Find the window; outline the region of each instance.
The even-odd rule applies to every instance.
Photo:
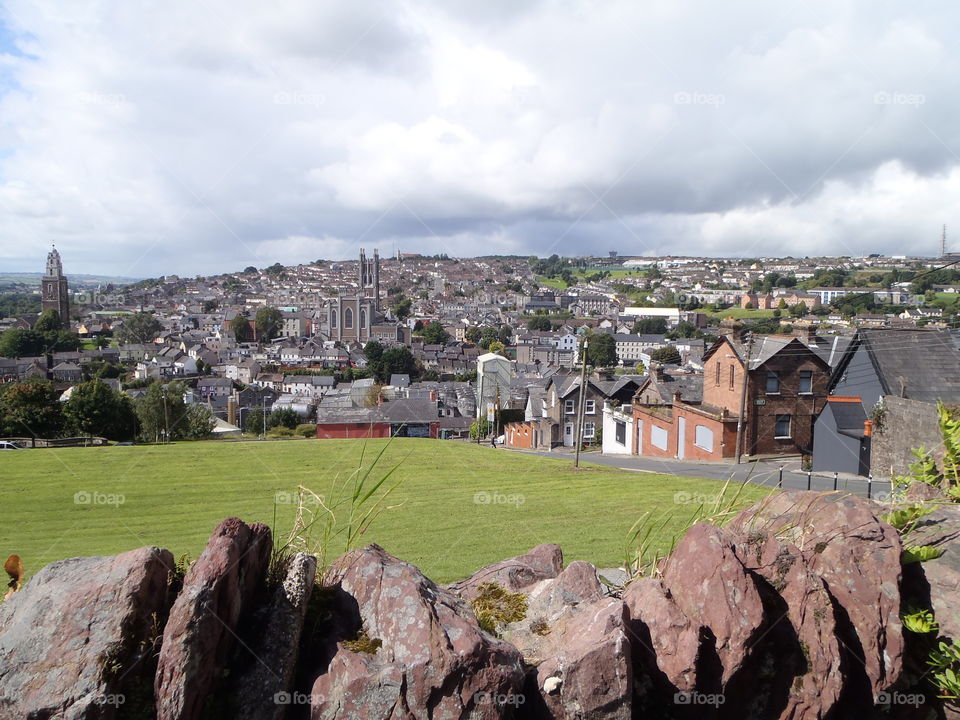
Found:
[[[574,399],[566,399],[564,405],[566,415],[567,414],[574,414],[575,410],[575,403]]]
[[[766,379],[766,394],[780,394],[780,382],[777,373],[768,371]]]
[[[622,421],[615,421],[615,439],[617,443],[621,445],[625,445],[626,429],[626,423]]]
[[[666,450],[668,441],[668,433],[666,429],[656,426],[651,425],[650,432],[650,436],[651,444],[655,447],[662,450]]]
[[[775,434],[775,438],[791,438],[791,415],[776,415]]]
[[[799,394],[812,394],[812,371],[800,371],[799,376]]]
[[[361,328],[365,328],[366,326],[366,314],[365,310],[361,309],[359,317],[360,317],[360,323],[359,327]]]
[[[721,383],[721,366],[719,362],[716,364],[715,379],[715,384],[718,388]]]
[[[583,439],[586,440],[593,439],[595,436],[595,423],[591,422],[584,423],[583,435]]]
[[[344,310],[344,329],[353,329],[353,310],[349,307]]]
[[[735,367],[732,363],[729,367],[729,389],[733,390],[735,382]]]
[[[708,452],[712,452],[714,439],[712,430],[706,426],[698,425],[695,428],[695,446]]]
[[[338,310],[335,308],[331,308],[330,315],[330,322],[331,328],[337,329],[338,325]]]
[[[595,400],[585,400],[585,414],[591,414],[589,415],[595,414],[596,409],[595,404]]]

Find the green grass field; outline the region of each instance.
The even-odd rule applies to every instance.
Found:
[[[727,317],[732,317],[736,319],[768,319],[774,317],[774,310],[769,310],[747,309],[736,307],[732,307],[712,314],[711,316],[716,322]],[[784,322],[790,322],[789,312],[782,310],[782,318]]]
[[[329,499],[332,484],[349,476],[360,460],[363,441],[184,442],[166,446],[47,449],[4,452],[0,464],[0,498],[5,515],[0,531],[0,555],[20,554],[29,575],[47,563],[67,557],[116,553],[146,545],[157,545],[196,558],[218,521],[233,514],[249,522],[267,522],[283,535],[291,526],[295,506],[285,500],[301,483]],[[593,465],[577,471],[568,462],[456,442],[396,439],[386,449],[371,477],[378,477],[400,463],[390,481],[402,481],[389,500],[390,507],[378,519],[360,543],[377,542],[392,553],[419,566],[428,575],[441,583],[462,577],[485,564],[526,551],[540,542],[558,542],[564,549],[566,562],[580,558],[603,566],[622,565],[625,536],[636,519],[645,511],[676,510],[675,517],[659,536],[662,546],[697,506],[675,503],[675,494],[715,495],[723,485],[716,481],[638,473]],[[745,503],[765,495],[764,489],[748,485],[742,495]],[[387,441],[367,442],[365,465]]]

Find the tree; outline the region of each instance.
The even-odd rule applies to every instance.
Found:
[[[238,313],[229,323],[230,330],[233,334],[237,342],[242,342],[246,340],[249,335],[249,321],[247,317],[241,313]]]
[[[472,343],[476,343],[480,340],[481,336],[481,331],[479,327],[475,326],[472,326],[466,329],[464,336],[467,341]]]
[[[589,363],[597,367],[608,367],[615,366],[619,360],[616,351],[616,341],[612,334],[598,334],[590,337],[587,350],[587,358]]]
[[[500,355],[503,355],[505,350],[505,345],[498,340],[491,342],[488,348],[489,352]]]
[[[268,341],[278,336],[282,328],[282,314],[276,308],[268,307],[262,307],[257,310],[254,323],[258,334],[259,339]]]
[[[412,307],[412,300],[399,295],[391,308],[396,317],[401,321],[405,320],[410,316]]]
[[[264,425],[264,410],[257,406],[246,413],[243,423],[243,429],[246,433],[259,435],[263,433]]]
[[[375,363],[379,361],[383,355],[384,349],[381,343],[375,340],[371,340],[364,345],[364,354],[369,364],[370,363]]]
[[[171,382],[165,386],[157,381],[148,386],[146,394],[135,402],[134,407],[139,425],[140,437],[149,442],[157,442],[164,437],[170,440],[181,438],[185,436],[183,420],[187,410],[183,398],[185,388],[180,382]],[[169,436],[164,435],[169,428]]]
[[[509,344],[512,339],[513,333],[513,328],[508,325],[504,325],[499,328],[497,335],[499,342],[505,345]]]
[[[375,378],[378,382],[387,383],[392,374],[405,374],[412,375],[416,374],[416,362],[409,348],[405,346],[396,346],[384,351],[378,364],[373,372]]]
[[[539,314],[527,321],[527,329],[533,331],[550,331],[552,326],[550,319],[545,315]]]
[[[37,378],[32,378],[22,382],[0,387],[0,431],[7,436],[30,436],[34,438],[51,438],[59,435],[63,427],[62,405],[59,401],[59,393],[52,382]]]
[[[644,318],[634,323],[632,330],[633,334],[665,334],[668,330],[666,318],[658,317],[656,318]]]
[[[145,344],[150,342],[158,335],[162,328],[161,324],[151,313],[137,312],[124,319],[122,326],[118,332],[118,338],[121,343],[128,344]]]
[[[211,434],[216,424],[215,418],[210,408],[205,405],[196,403],[187,406],[184,422],[185,429],[184,436],[189,439],[198,440],[208,438]]]
[[[53,309],[47,309],[40,315],[33,328],[34,331],[42,333],[57,332],[62,329],[62,321],[58,311]]]
[[[254,274],[258,272],[257,268],[253,266],[247,266],[243,271],[244,274]]]
[[[807,314],[807,307],[805,302],[801,301],[794,306],[791,310],[791,314],[795,317],[801,317]]]
[[[665,364],[680,364],[682,360],[679,352],[676,347],[670,346],[665,346],[651,351],[650,356],[651,360]]]
[[[63,407],[63,414],[66,419],[69,432],[81,435],[106,437],[111,440],[129,440],[133,435],[135,423],[135,415],[129,397],[117,392],[99,380],[92,380],[75,386],[69,399]]]
[[[432,321],[423,328],[422,334],[425,344],[438,345],[446,344],[449,340],[450,336],[441,323],[437,321]]]
[[[267,422],[268,430],[280,426],[294,430],[300,422],[300,418],[296,411],[291,408],[280,408],[271,412],[268,417]]]

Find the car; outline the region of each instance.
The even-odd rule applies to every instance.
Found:
[[[0,441],[0,450],[15,450],[24,449],[16,443],[7,441]]]
[[[113,445],[116,446],[132,446],[135,444],[132,442],[127,441],[123,441],[121,442],[117,442]]]

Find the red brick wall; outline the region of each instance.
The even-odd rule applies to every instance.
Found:
[[[723,345],[704,363],[704,373],[703,404],[719,409],[725,408],[733,415],[739,414],[742,391],[743,375],[743,366],[737,357],[726,357],[733,354],[733,350],[727,345]],[[734,380],[732,388],[730,382],[730,371],[733,367]],[[719,377],[719,385],[717,381],[717,369],[718,365],[720,370]]]
[[[504,427],[505,445],[508,447],[528,449],[534,449],[534,423],[510,423]]]
[[[332,423],[317,425],[317,438],[324,439],[345,439],[368,438],[389,438],[391,434],[390,425],[385,423]]]

